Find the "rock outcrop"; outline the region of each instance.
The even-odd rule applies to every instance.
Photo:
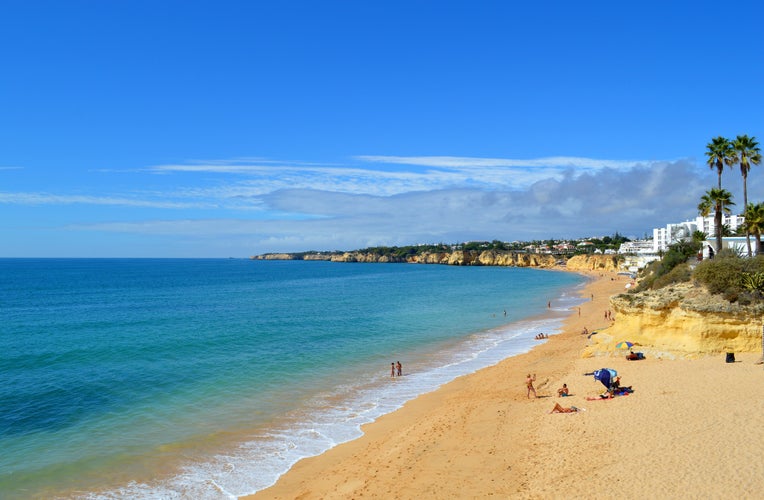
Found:
[[[322,260],[336,262],[380,263],[411,263],[468,266],[498,266],[552,268],[557,266],[564,265],[570,270],[577,271],[613,271],[618,269],[619,257],[615,255],[580,255],[569,258],[547,254],[524,253],[505,251],[486,250],[480,251],[426,252],[401,256],[355,251],[340,253],[315,253],[293,254],[284,253],[268,254],[251,257],[257,260]]]
[[[267,254],[259,256],[254,257],[251,259],[264,260],[299,260],[303,259],[299,255],[286,253],[276,253],[272,254]]]
[[[764,309],[763,305],[745,306],[728,302],[719,296],[709,294],[704,288],[688,283],[684,283],[653,291],[618,295],[611,298],[611,306],[616,319],[613,325],[592,337],[593,345],[588,347],[584,355],[613,350],[617,342],[626,341],[641,344],[633,349],[657,353],[674,353],[685,356],[730,352],[762,352],[762,316]]]
[[[576,255],[567,260],[566,267],[568,270],[579,271],[619,271],[620,256],[616,255],[588,254],[586,255]]]
[[[371,263],[403,263],[407,261],[402,258],[398,258],[391,256],[372,253],[356,252],[344,252],[346,253],[333,255],[330,260],[333,262],[348,262]]]
[[[281,253],[260,255],[251,258],[258,260],[326,260],[334,262],[381,263],[411,263],[468,266],[502,266],[552,268],[565,262],[552,255],[544,254],[531,254],[511,252],[483,251],[425,252],[401,257],[390,255],[355,251],[332,254],[319,254],[315,253],[299,254],[291,254]]]

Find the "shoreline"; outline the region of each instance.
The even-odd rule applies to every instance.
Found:
[[[322,498],[456,498],[460,497],[543,498],[574,495],[601,498],[630,498],[641,496],[695,497],[705,495],[724,497],[757,495],[764,482],[757,466],[740,468],[739,464],[759,461],[759,445],[764,439],[760,401],[764,399],[763,368],[754,364],[757,354],[741,354],[736,364],[727,364],[719,357],[674,361],[657,359],[629,362],[622,356],[580,357],[589,340],[579,332],[585,325],[590,332],[610,325],[603,317],[611,296],[622,291],[624,282],[613,272],[580,273],[592,278],[578,293],[586,300],[563,321],[563,331],[529,351],[460,378],[406,403],[403,407],[363,426],[363,436],[337,446],[317,456],[300,460],[272,486],[243,498],[253,499]],[[633,385],[636,393],[609,401],[587,401],[585,397],[600,394],[604,386],[585,374],[601,367],[613,367],[623,376],[623,385]],[[536,388],[539,399],[527,399],[524,381],[528,372],[537,374]],[[587,410],[576,414],[548,414],[556,402]],[[566,382],[574,396],[558,399],[555,390]]]
[[[389,490],[376,482],[382,478],[379,474],[396,470],[396,464],[401,464],[391,485],[400,481],[400,475],[416,469],[409,462],[416,457],[416,463],[426,460],[442,465],[443,455],[436,459],[433,454],[442,455],[431,448],[423,454],[418,445],[405,445],[409,438],[401,435],[421,433],[423,429],[410,427],[408,422],[439,421],[444,425],[462,412],[459,407],[485,403],[485,393],[475,398],[475,391],[484,384],[492,387],[488,418],[502,411],[510,420],[522,416],[511,407],[522,401],[537,405],[553,402],[557,382],[571,365],[560,365],[559,358],[572,349],[580,351],[588,341],[580,332],[586,325],[589,331],[606,326],[604,315],[612,290],[622,290],[622,281],[610,281],[614,273],[555,270],[565,272],[574,272],[587,278],[583,285],[572,289],[582,300],[580,317],[575,307],[563,319],[560,333],[535,346],[528,352],[509,357],[496,364],[457,378],[436,390],[409,401],[401,408],[362,427],[363,435],[352,441],[341,444],[317,456],[301,459],[272,486],[241,498],[295,498],[305,494],[307,498],[337,498],[351,496],[378,496],[394,494],[395,489]],[[538,374],[536,385],[540,399],[528,402],[525,394],[524,381],[526,368]],[[527,424],[501,426],[511,435],[510,440],[521,441],[523,430]],[[443,476],[463,475],[461,462],[454,461],[452,466],[444,467]],[[419,494],[454,496],[451,490],[431,491],[427,485]],[[370,477],[364,472],[372,463],[379,468]],[[404,480],[408,491],[422,480]],[[424,441],[432,437],[433,429],[424,429]],[[360,463],[367,459],[368,467],[354,466],[352,462]],[[438,438],[449,436],[437,431]],[[481,408],[482,415],[489,410]]]

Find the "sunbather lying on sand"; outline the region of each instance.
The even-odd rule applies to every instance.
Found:
[[[556,403],[554,407],[550,413],[572,413],[580,411],[577,407],[573,406],[569,408],[562,407],[559,403]]]

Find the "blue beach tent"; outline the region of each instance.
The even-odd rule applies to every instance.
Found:
[[[607,368],[603,368],[598,370],[597,370],[592,373],[595,379],[600,381],[605,387],[609,389],[611,384],[611,381],[615,379],[618,373],[615,370]]]

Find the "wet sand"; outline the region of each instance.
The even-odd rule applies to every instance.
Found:
[[[587,300],[567,318],[562,333],[542,342],[530,352],[460,378],[363,427],[364,436],[314,457],[301,460],[273,486],[250,497],[255,499],[444,498],[551,498],[555,497],[630,498],[641,496],[669,498],[760,496],[764,483],[759,449],[764,441],[764,369],[754,363],[758,354],[737,355],[738,363],[726,364],[723,355],[693,360],[658,360],[627,361],[623,355],[580,358],[588,339],[580,331],[606,328],[609,323],[604,316],[611,295],[623,292],[626,281],[613,273],[595,274],[581,293]],[[634,387],[634,394],[605,401],[588,401],[604,391],[603,386],[585,373],[604,367],[617,369],[624,385]],[[577,414],[549,414],[556,402],[585,409]],[[526,398],[525,376],[535,373],[538,399]],[[573,396],[558,399],[557,390],[566,382]]]

